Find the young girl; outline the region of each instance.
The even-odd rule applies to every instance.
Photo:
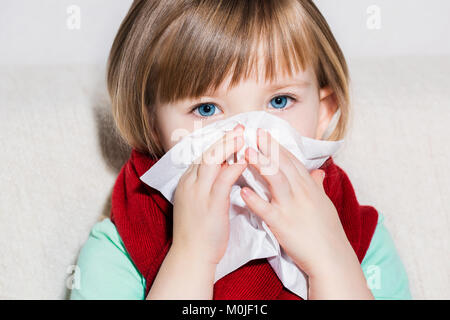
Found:
[[[278,142],[262,129],[258,133],[258,150],[245,148],[246,162],[229,165],[223,160],[243,147],[243,126],[239,125],[207,150],[204,155],[221,155],[214,164],[203,162],[191,165],[183,175],[177,187],[173,206],[157,191],[138,179],[179,140],[172,139],[172,133],[181,128],[192,133],[198,121],[204,126],[242,112],[264,110],[284,119],[304,136],[317,139],[339,140],[345,136],[350,110],[347,66],[343,55],[325,20],[311,0],[135,0],[117,34],[109,57],[107,79],[116,123],[120,133],[133,149],[130,159],[121,170],[113,190],[111,218],[95,224],[78,260],[80,286],[72,290],[71,299],[300,299],[284,288],[266,259],[253,260],[214,283],[215,270],[227,247],[229,198],[231,187],[248,165],[260,171],[263,165],[273,160],[270,150]],[[268,203],[247,187],[242,189],[241,196],[252,211],[265,221],[285,251],[308,277],[308,299],[410,299],[407,276],[381,216],[372,206],[359,206],[347,174],[329,158],[320,170],[307,171],[300,161],[278,144],[280,152],[277,174],[264,176],[273,197]],[[341,115],[330,134],[329,129],[336,114]],[[225,145],[230,146],[223,153],[217,152]]]

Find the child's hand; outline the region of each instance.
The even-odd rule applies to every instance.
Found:
[[[301,269],[311,276],[313,272],[327,273],[329,269],[337,266],[342,259],[354,255],[353,250],[347,239],[336,209],[326,194],[323,188],[323,170],[312,170],[311,175],[300,161],[274,139],[270,135],[266,130],[258,129],[258,146],[260,152],[248,147],[245,153],[246,160],[257,169],[268,183],[272,197],[270,202],[264,200],[249,188],[243,188],[240,193],[250,209],[264,220],[286,252]],[[277,168],[270,174],[264,175],[264,170],[268,168]]]
[[[214,144],[198,159],[188,168],[181,178],[174,195],[173,223],[173,240],[172,247],[179,252],[184,252],[183,255],[210,264],[217,264],[223,256],[227,247],[229,235],[229,220],[230,194],[232,186],[241,174],[248,164],[244,160],[229,166],[225,160],[234,153],[240,150],[244,146],[243,133],[243,125],[238,125],[231,131],[227,132],[222,139]]]

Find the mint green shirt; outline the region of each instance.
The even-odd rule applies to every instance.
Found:
[[[73,284],[70,299],[109,299],[142,300],[146,298],[145,294],[146,282],[144,278],[133,263],[114,225],[108,217],[102,221],[95,224],[91,231],[88,239],[81,250],[73,278]],[[407,275],[391,238],[383,223],[384,218],[380,213],[377,225],[368,250],[361,264],[368,285],[376,299],[411,299]]]

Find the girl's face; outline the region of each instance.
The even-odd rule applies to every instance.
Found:
[[[217,121],[222,120],[237,114],[245,112],[263,110],[279,117],[289,122],[298,132],[304,136],[320,140],[337,107],[333,93],[328,87],[319,89],[314,72],[310,68],[306,70],[296,74],[292,77],[280,77],[276,83],[267,82],[257,82],[255,78],[246,79],[231,89],[228,89],[228,84],[231,79],[227,78],[218,90],[196,100],[180,100],[173,104],[159,105],[156,110],[157,124],[162,145],[165,153],[180,140],[180,129],[188,133]]]

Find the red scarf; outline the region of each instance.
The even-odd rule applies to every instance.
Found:
[[[122,239],[126,249],[137,268],[146,280],[146,296],[170,247],[172,239],[172,204],[164,198],[160,192],[145,184],[139,178],[159,159],[153,159],[133,149],[129,160],[122,168],[115,183],[112,196],[111,220],[115,225]],[[346,174],[330,157],[321,167],[325,172],[324,189],[336,208],[348,239],[361,263],[368,248],[379,217],[374,207],[359,205],[352,186]],[[242,300],[301,299],[297,295],[284,288],[281,282],[266,259],[258,259],[251,261],[217,281],[214,286],[214,299],[227,300]]]

